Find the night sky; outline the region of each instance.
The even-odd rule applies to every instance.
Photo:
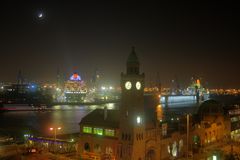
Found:
[[[89,80],[95,69],[98,69],[108,83],[119,84],[121,72],[125,72],[125,65],[128,54],[131,52],[131,47],[135,46],[141,65],[141,71],[145,72],[147,84],[155,83],[158,79],[162,82],[163,86],[169,86],[171,79],[176,78],[184,85],[190,82],[191,76],[200,76],[207,84],[209,88],[240,88],[240,25],[238,24],[240,19],[240,8],[235,5],[230,1],[196,1],[200,3],[188,3],[169,1],[145,1],[145,3],[140,3],[140,1],[93,1],[89,0],[69,1],[35,1],[23,1],[15,3],[12,1],[8,4],[1,2],[0,17],[0,55],[1,59],[0,68],[0,81],[5,82],[9,81],[16,82],[17,73],[20,68],[25,78],[33,81],[50,82],[54,82],[56,79],[57,70],[64,74],[65,77],[69,77],[72,72],[77,71],[84,80]],[[39,19],[38,14],[43,12],[43,17]]]

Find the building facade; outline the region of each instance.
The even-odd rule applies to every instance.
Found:
[[[158,121],[155,108],[152,108],[144,106],[144,87],[145,85],[144,80],[145,76],[144,73],[140,73],[140,64],[136,55],[134,48],[133,49],[129,56],[126,64],[127,68],[126,73],[121,73],[121,84],[122,92],[121,105],[119,110],[96,109],[81,120],[80,124],[80,136],[78,150],[80,155],[84,158],[94,157],[97,159],[103,159],[107,157],[110,159],[127,160],[149,160],[169,158],[171,156],[168,152],[170,149],[174,156],[177,153],[172,146],[177,146],[180,142],[183,146],[183,138],[177,134],[173,135],[175,138],[167,137],[161,141],[162,135],[162,127]],[[165,148],[161,150],[161,145]]]
[[[197,115],[201,117],[199,121],[193,121],[193,117],[192,115],[187,126],[186,113],[178,117],[164,117],[170,115],[163,115],[163,108],[160,104],[155,108],[149,106],[144,104],[144,95],[145,77],[144,73],[140,73],[140,64],[134,48],[128,57],[126,65],[126,73],[121,73],[121,87],[122,93],[121,98],[121,102],[119,110],[96,109],[84,117],[79,124],[80,126],[80,136],[78,144],[78,152],[83,159],[95,159],[134,160],[162,160],[173,159],[186,156],[191,149],[192,151],[195,143],[201,145],[201,147],[211,142],[214,142],[226,135],[228,130],[226,122],[220,109],[215,106],[210,106],[199,107],[199,111]],[[189,145],[187,145],[187,127],[189,127],[189,133],[188,135]]]

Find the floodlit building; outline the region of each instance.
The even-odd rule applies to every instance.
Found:
[[[70,76],[69,80],[66,81],[64,87],[64,92],[65,98],[66,100],[64,101],[69,102],[79,102],[84,101],[84,97],[86,96],[87,90],[86,86],[84,82],[81,78],[80,75],[75,72],[74,74]]]
[[[167,125],[160,125],[157,116],[155,108],[152,108],[144,106],[144,80],[145,76],[144,73],[140,73],[139,67],[140,65],[134,49],[133,49],[128,58],[127,63],[127,72],[121,74],[121,80],[122,96],[120,110],[96,109],[83,118],[80,123],[80,137],[78,150],[81,156],[86,158],[90,156],[103,159],[107,157],[111,159],[128,160],[160,159],[160,156],[168,158],[171,156],[168,151],[173,155],[176,156],[180,150],[176,148],[180,143],[182,153],[184,143],[182,135],[175,134],[173,138],[166,137],[164,141],[161,141],[162,135],[167,133],[167,131],[162,132],[162,127],[167,130]],[[165,147],[161,151],[161,146]],[[173,144],[171,146],[167,147],[169,144]]]
[[[199,106],[198,111],[194,118],[193,122],[192,135],[192,142],[193,150],[197,152],[198,152],[199,148],[201,148],[222,140],[226,140],[226,139],[229,135],[231,128],[231,124],[228,116],[224,114],[223,106],[219,103],[213,100],[209,100],[204,102]]]
[[[234,141],[240,142],[240,106],[238,105],[234,105],[230,107],[229,108],[227,111],[227,115],[228,113],[231,123],[231,139]]]
[[[127,67],[126,73],[121,73],[121,104],[119,110],[96,109],[84,117],[79,124],[80,126],[80,136],[78,144],[78,152],[83,159],[93,158],[97,159],[132,160],[164,160],[173,159],[186,156],[189,152],[187,151],[192,151],[195,143],[200,145],[201,147],[210,143],[212,143],[220,139],[229,133],[229,128],[227,127],[229,122],[224,116],[223,112],[218,104],[208,102],[199,107],[198,103],[194,102],[195,106],[191,108],[197,111],[197,122],[195,119],[194,113],[189,116],[185,114],[175,117],[163,114],[163,108],[160,103],[156,108],[149,106],[144,103],[144,81],[145,77],[144,73],[140,73],[140,64],[134,48],[128,57],[126,65]],[[183,113],[188,107],[183,108],[179,108]],[[189,128],[189,134],[187,134],[187,128]],[[187,135],[189,142],[187,146]]]

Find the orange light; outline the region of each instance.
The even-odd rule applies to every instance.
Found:
[[[61,130],[61,127],[58,127],[58,130]]]
[[[200,80],[198,78],[196,82],[198,86],[199,84],[200,86]]]
[[[51,132],[53,129],[54,128],[50,128]]]
[[[73,77],[76,79],[77,79],[78,75],[79,74],[74,73]]]

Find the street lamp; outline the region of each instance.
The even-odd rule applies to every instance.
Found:
[[[55,147],[56,143],[56,136],[57,130],[61,130],[61,127],[53,127],[55,128],[52,127],[48,129],[51,131],[54,131],[54,147],[53,145],[54,149],[54,152],[56,152],[56,145]]]
[[[55,128],[51,127],[50,129],[49,127],[50,131],[54,131],[54,139],[56,142],[56,136],[57,130],[61,130],[61,127]]]

